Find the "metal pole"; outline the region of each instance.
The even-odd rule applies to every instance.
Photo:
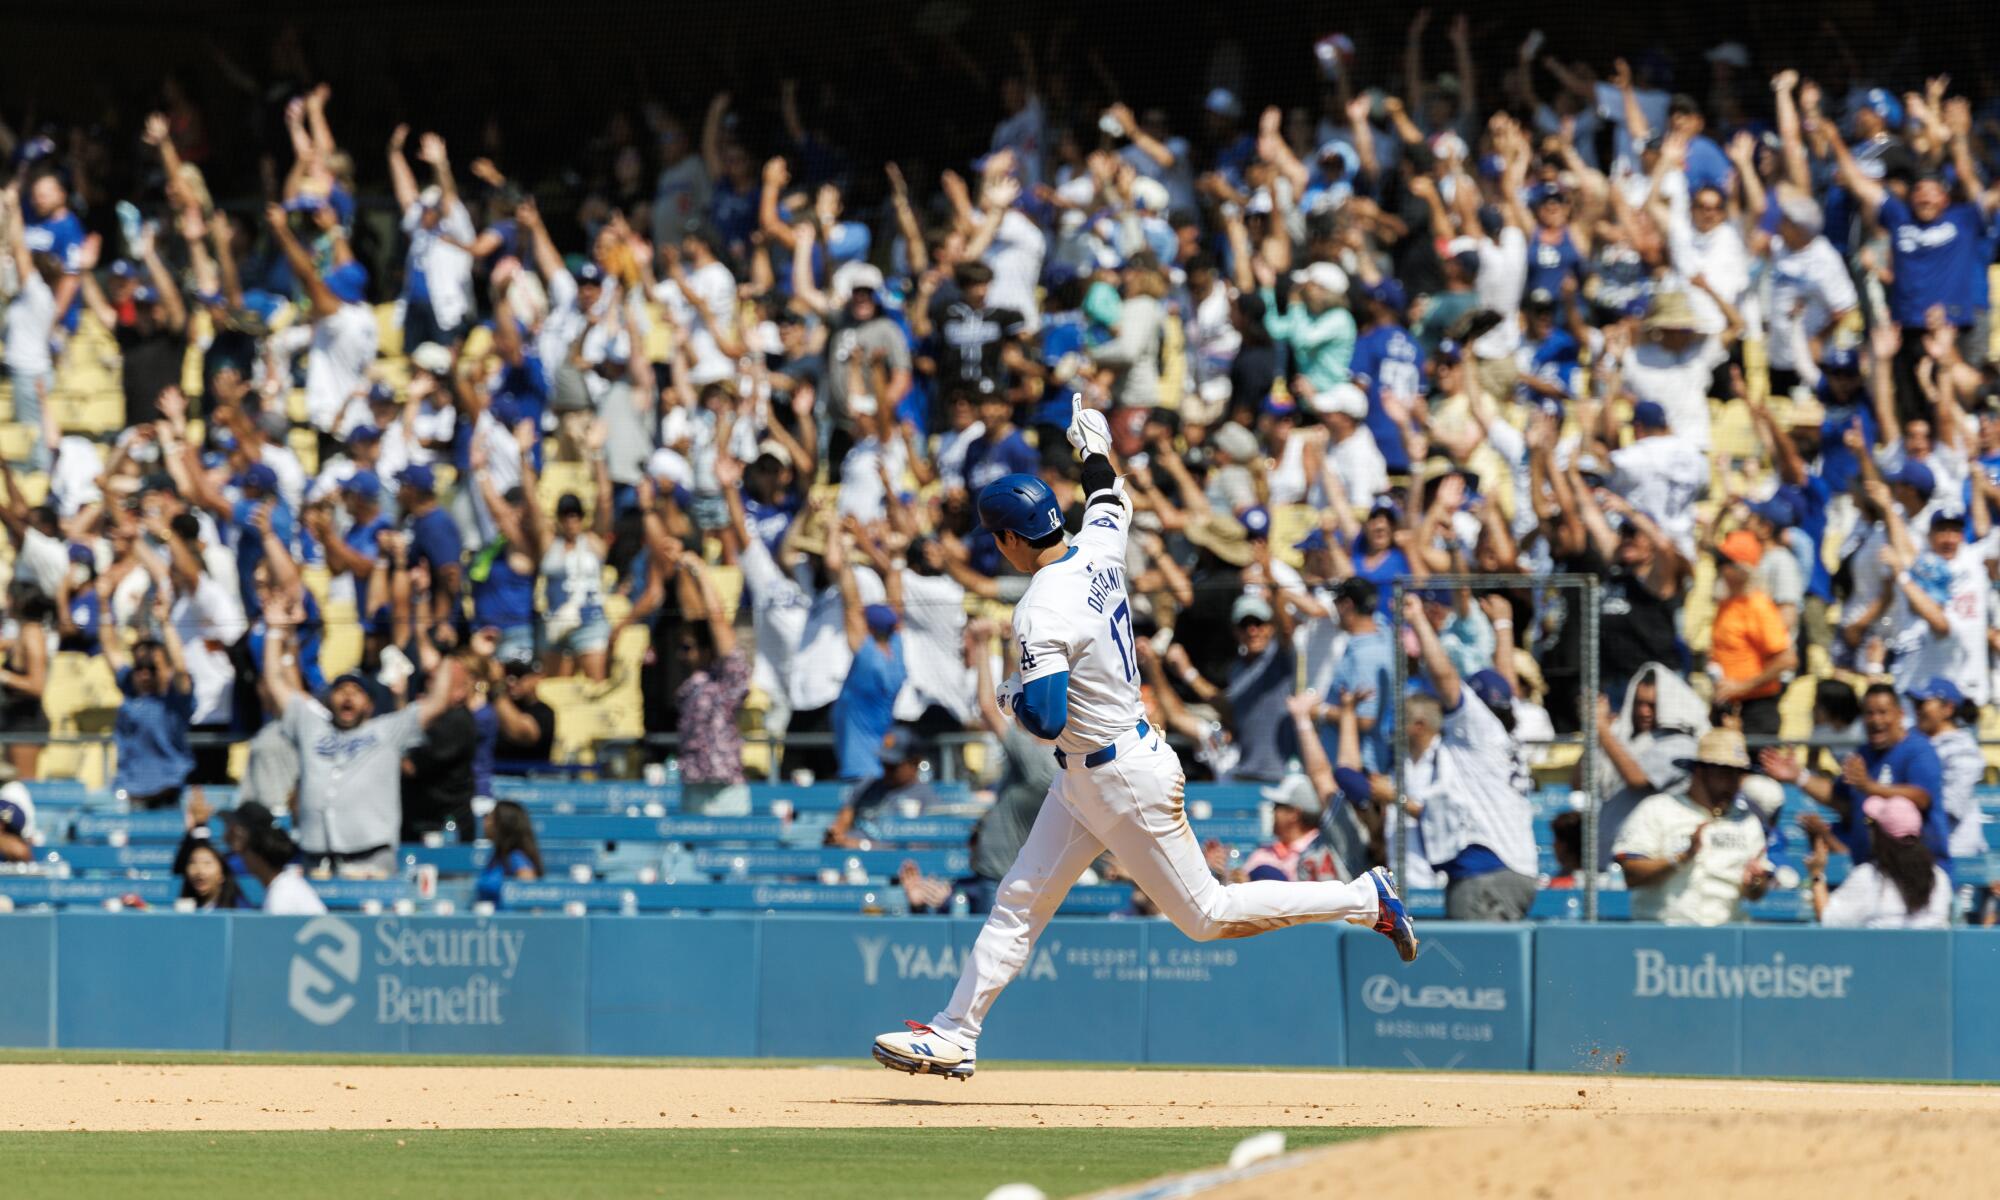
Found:
[[[1585,579],[1581,591],[1583,602],[1581,649],[1583,657],[1583,695],[1580,699],[1581,727],[1584,739],[1582,750],[1582,785],[1586,795],[1583,829],[1584,918],[1589,923],[1598,920],[1598,881],[1597,844],[1601,802],[1597,776],[1597,750],[1596,703],[1600,687],[1600,634],[1599,580],[1593,576]]]
[[[1384,711],[1393,714],[1392,754],[1394,761],[1394,792],[1397,859],[1389,865],[1397,888],[1407,888],[1405,866],[1409,849],[1409,821],[1406,806],[1406,761],[1408,750],[1405,704],[1408,686],[1408,662],[1401,638],[1403,601],[1405,593],[1405,579],[1399,577],[1393,581],[1390,629],[1393,645],[1392,661],[1394,666],[1392,703],[1385,703]]]

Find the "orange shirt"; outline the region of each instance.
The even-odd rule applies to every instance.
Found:
[[[1753,591],[1745,595],[1730,597],[1719,606],[1714,619],[1709,659],[1721,668],[1724,678],[1731,681],[1747,680],[1762,672],[1771,661],[1792,646],[1792,639],[1774,601],[1764,591]],[[1778,695],[1783,689],[1782,683],[1775,681],[1746,695],[1742,699],[1755,699]]]

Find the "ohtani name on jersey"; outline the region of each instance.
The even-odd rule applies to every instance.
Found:
[[[1114,566],[1109,568],[1104,572],[1092,575],[1087,603],[1094,612],[1101,614],[1106,611],[1107,597],[1114,592],[1123,590],[1122,577],[1122,569]]]

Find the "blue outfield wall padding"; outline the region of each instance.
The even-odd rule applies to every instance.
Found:
[[[56,917],[52,914],[17,914],[0,917],[0,960],[6,964],[0,971],[0,1047],[49,1048],[56,1046]]]
[[[767,922],[746,914],[693,920],[598,917],[589,919],[588,1053],[627,1056],[755,1056],[758,1052],[759,943]],[[780,983],[802,1007],[817,1004],[811,988],[790,975],[780,975]]]
[[[1375,933],[1330,924],[1198,945],[1162,921],[1056,918],[986,1020],[981,1056],[993,1061],[1041,1059],[1886,1078],[2000,1080],[2000,933],[1736,928],[1427,925],[1419,962],[1405,967]],[[779,1056],[860,1060],[874,1035],[945,1007],[982,926],[976,919],[737,914],[712,917],[411,917],[342,913],[313,917],[78,912],[0,916],[0,1045],[311,1052]]]
[[[235,921],[214,916],[75,912],[56,915],[57,1044],[63,1047],[135,1049],[222,1050],[227,1044],[229,941]]]
[[[1343,944],[1356,936],[1337,924],[1309,925],[1260,937],[1196,943],[1163,921],[1143,923],[1145,935],[1145,1061],[1165,1063],[1275,1064],[1341,1066],[1347,1061],[1343,1004]]]
[[[1034,1060],[1139,1061],[1146,1060],[1146,940],[1154,928],[1172,928],[1156,921],[1052,920],[1032,950],[1026,967],[996,1002],[982,1032],[980,1051],[988,1059]],[[978,919],[952,920],[956,961],[961,965],[970,953],[984,923]],[[929,990],[929,1006],[906,1015],[925,1021],[948,1002],[957,981],[956,969]]]
[[[759,986],[756,1006],[742,1015],[756,1022],[759,1055],[786,1057],[857,1057],[868,1053],[874,1035],[900,1027],[903,1019],[928,1021],[945,1003],[957,979],[960,959],[950,919],[895,920],[799,916],[764,920],[758,954]]]
[[[2000,1081],[2000,931],[1977,931],[1952,935],[1951,998],[1953,1015],[1953,1078]]]
[[[1742,931],[1742,1071],[1745,1075],[1944,1079],[1952,1075],[1951,934],[1944,931],[1866,930],[1787,930],[1750,927]]]
[[[1741,929],[1689,929],[1654,926],[1547,926],[1536,929],[1533,1067],[1538,1070],[1734,1075],[1742,1072],[1742,999],[1720,984],[1741,961]]]
[[[1344,942],[1345,985],[1342,990],[1347,1017],[1347,1066],[1455,1069],[1528,1069],[1530,1061],[1533,992],[1534,929],[1521,926],[1440,923],[1424,926],[1418,961],[1403,965],[1390,941],[1368,930],[1350,930]]]
[[[236,920],[239,940],[229,976],[230,1049],[499,1054],[579,1054],[587,1052],[588,922],[579,919],[519,917],[461,918],[367,917],[331,914],[312,918],[247,918]]]

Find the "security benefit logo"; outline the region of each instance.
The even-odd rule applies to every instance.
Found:
[[[297,949],[289,963],[287,1000],[291,1009],[316,1026],[334,1026],[372,998],[375,1022],[390,1025],[499,1026],[505,1024],[504,1001],[521,962],[527,932],[490,926],[415,926],[392,917],[357,926],[336,916],[318,916],[301,927],[293,939]],[[371,988],[362,981],[365,954],[374,970]]]

